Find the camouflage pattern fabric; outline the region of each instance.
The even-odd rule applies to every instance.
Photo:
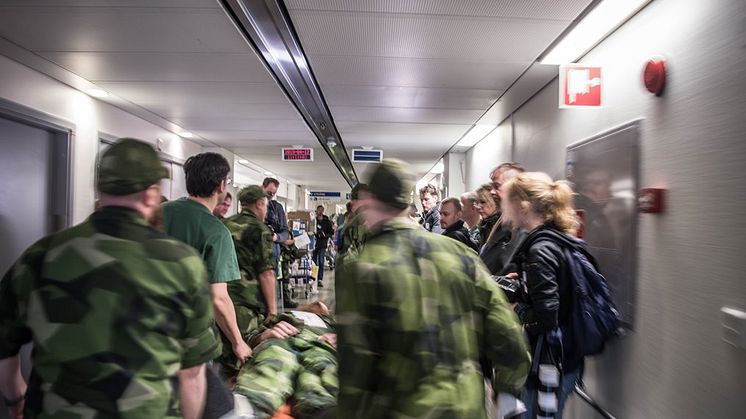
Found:
[[[237,317],[237,323],[240,331],[244,337],[257,328],[265,321],[265,315],[267,311],[267,305],[259,285],[258,278],[260,274],[268,270],[274,270],[274,262],[272,254],[272,234],[268,227],[256,217],[254,213],[245,209],[240,213],[225,219],[224,223],[231,233],[234,243],[242,279],[228,283],[228,291],[234,305]],[[221,371],[225,376],[234,376],[238,371],[238,361],[233,353],[227,337],[221,334],[224,349],[220,359]]]
[[[282,289],[283,301],[285,302],[286,306],[290,304],[296,304],[292,298],[292,289],[290,285],[291,265],[294,261],[300,258],[300,250],[293,244],[289,246],[281,243],[279,246],[281,250],[280,257],[280,267],[278,280],[282,281]]]
[[[348,259],[338,268],[336,285],[340,391],[338,413],[341,418],[486,418],[484,385],[480,357],[488,358],[494,370],[493,388],[517,394],[527,375],[530,361],[526,337],[512,309],[475,253],[459,242],[421,230],[416,223],[404,218],[398,218],[384,224],[377,232],[371,233],[359,257]]]
[[[356,256],[361,251],[366,238],[366,231],[363,225],[361,211],[357,210],[344,227],[342,234],[342,240],[344,247],[344,254],[347,255]]]
[[[234,392],[246,396],[257,411],[259,418],[270,418],[286,401],[291,400],[293,417],[300,419],[313,417],[320,412],[335,407],[338,388],[336,349],[326,342],[318,340],[322,333],[331,333],[332,329],[311,328],[303,326],[302,322],[286,314],[278,317],[277,322],[282,320],[290,322],[301,330],[299,334],[285,339],[270,339],[255,347],[253,357],[239,372]]]
[[[15,355],[22,344],[33,340],[32,369],[26,404],[25,417],[85,418],[101,417],[142,418],[181,417],[178,405],[178,395],[173,386],[179,370],[204,363],[218,356],[219,345],[213,330],[212,307],[205,279],[206,273],[200,256],[190,247],[150,228],[140,213],[125,208],[105,207],[96,212],[80,225],[44,238],[28,249],[8,272],[0,284],[0,359]]]

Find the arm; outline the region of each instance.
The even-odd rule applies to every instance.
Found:
[[[493,385],[496,392],[505,392],[517,394],[526,379],[531,363],[527,340],[520,324],[505,296],[490,277],[485,267],[480,263],[476,266],[475,297],[475,304],[477,312],[482,314],[483,334],[483,340],[482,355],[489,359],[494,367],[494,374]]]
[[[532,313],[534,322],[526,326],[527,331],[532,334],[539,334],[546,333],[557,327],[560,300],[558,283],[559,261],[558,257],[545,242],[535,244],[529,249],[526,263],[524,268],[526,276],[527,286],[531,304]]]
[[[4,399],[15,403],[11,406],[8,406],[9,416],[12,419],[19,419],[23,417],[24,403],[24,396],[26,392],[27,386],[21,374],[20,363],[20,358],[17,353],[16,355],[6,358],[0,360],[0,393]]]
[[[205,364],[201,364],[191,368],[181,370],[178,375],[179,385],[179,393],[181,412],[184,419],[199,419],[202,415],[204,409],[206,397],[206,389]]]
[[[278,226],[275,226],[275,232],[277,236],[276,242],[280,243],[285,241],[289,238],[291,238],[288,226],[285,212],[280,203],[276,203],[277,210]]]
[[[276,278],[274,270],[270,269],[271,270],[266,270],[259,275],[259,285],[266,302],[268,309],[268,316],[270,317],[277,314],[276,301]]]
[[[226,283],[215,283],[210,285],[210,291],[212,299],[212,304],[215,315],[215,320],[221,330],[231,343],[235,355],[241,362],[245,362],[251,354],[251,350],[243,339],[239,330],[233,303],[228,293]]]

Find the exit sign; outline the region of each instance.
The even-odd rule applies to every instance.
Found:
[[[282,161],[313,161],[313,148],[282,148]]]
[[[596,67],[574,64],[570,65],[564,65],[559,67],[559,108],[597,107],[601,107],[602,103],[602,80],[601,67]]]

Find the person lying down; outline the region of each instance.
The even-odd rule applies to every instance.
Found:
[[[253,357],[239,371],[233,391],[236,396],[236,413],[243,417],[269,418],[285,404],[290,405],[292,417],[299,419],[315,419],[327,417],[336,405],[338,389],[336,336],[328,308],[320,301],[280,315],[276,321],[255,331],[249,338],[249,344],[254,348]]]

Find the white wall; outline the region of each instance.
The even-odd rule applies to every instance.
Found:
[[[7,100],[53,116],[71,123],[75,126],[72,144],[72,223],[82,222],[92,212],[94,203],[94,170],[99,141],[99,132],[118,137],[130,136],[155,144],[157,138],[164,139],[163,152],[182,159],[201,151],[200,146],[182,139],[170,132],[87,95],[81,92],[12,60],[0,55],[0,97]]]
[[[481,185],[485,183],[490,182],[489,175],[494,168],[502,163],[512,161],[511,155],[512,135],[511,119],[508,118],[483,140],[477,144],[466,153],[466,186],[466,190],[471,191],[476,189]]]
[[[515,159],[531,170],[543,170],[556,177],[562,175],[566,145],[637,117],[643,117],[641,145],[641,187],[657,186],[668,189],[666,213],[661,215],[640,214],[638,295],[635,328],[631,334],[612,346],[600,359],[590,363],[586,374],[593,394],[619,418],[741,418],[746,408],[746,351],[734,348],[721,341],[720,307],[729,305],[746,309],[746,282],[743,238],[746,231],[746,176],[743,169],[746,158],[746,114],[743,109],[746,102],[746,3],[742,0],[656,0],[581,61],[604,66],[605,108],[596,110],[558,110],[556,79],[515,114]],[[645,60],[655,54],[665,54],[669,60],[669,79],[664,97],[656,98],[642,90],[641,69]],[[494,155],[504,155],[505,148],[480,144],[468,154],[468,161],[478,176],[495,163]],[[586,406],[574,400],[566,416],[574,418],[596,418]]]
[[[465,170],[462,170],[462,165],[465,169],[465,153],[448,152],[443,158],[444,164],[444,175],[446,194],[442,199],[449,197],[458,197],[465,192],[466,183],[465,180]]]

